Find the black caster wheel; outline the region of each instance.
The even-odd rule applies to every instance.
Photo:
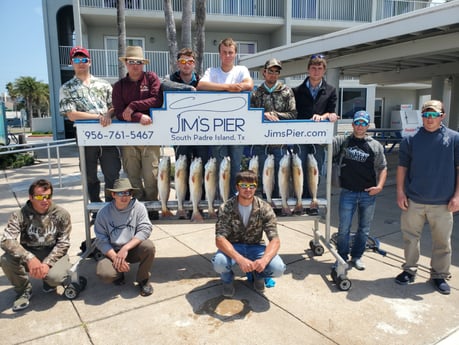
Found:
[[[347,291],[351,288],[352,284],[350,280],[344,276],[339,276],[337,279],[337,284],[338,288],[342,291]]]
[[[322,256],[324,253],[324,248],[323,246],[319,244],[320,245],[315,245],[313,240],[312,239],[309,243],[310,248],[313,252],[315,256]]]
[[[76,298],[79,294],[80,290],[79,284],[75,283],[72,283],[64,289],[64,295],[68,300],[72,300]]]
[[[79,282],[80,292],[84,290],[85,290],[85,289],[87,285],[87,279],[85,277],[81,276],[79,278]]]

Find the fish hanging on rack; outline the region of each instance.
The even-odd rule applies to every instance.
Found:
[[[203,174],[202,163],[202,159],[199,157],[195,157],[191,163],[190,168],[189,180],[190,196],[193,208],[191,219],[191,221],[195,221],[200,222],[204,220],[199,210],[199,203],[201,199],[202,195]]]
[[[216,158],[211,157],[205,165],[204,170],[204,184],[205,194],[208,204],[208,214],[209,218],[216,218],[217,215],[214,209],[213,204],[217,191],[217,183],[218,177],[217,166],[217,162]]]
[[[268,155],[264,162],[262,179],[263,189],[264,194],[265,192],[267,202],[273,206],[274,206],[272,199],[272,195],[274,190],[275,180],[275,159],[273,154],[268,154]]]
[[[302,163],[300,158],[297,153],[293,153],[292,158],[292,176],[294,193],[296,198],[296,205],[294,209],[294,214],[302,214],[303,212],[302,198],[304,178]]]
[[[250,160],[248,166],[248,170],[250,170],[254,172],[257,176],[258,178],[259,168],[259,162],[258,155],[254,155]]]
[[[281,214],[284,216],[291,215],[291,211],[289,207],[287,202],[289,197],[290,181],[291,173],[291,158],[290,153],[286,152],[282,157],[279,164],[278,179],[279,192],[281,199],[282,205],[282,209]]]
[[[162,217],[170,217],[174,214],[167,208],[167,203],[169,199],[170,191],[170,182],[171,164],[169,156],[162,156],[160,160],[158,167],[158,177],[157,182],[158,188],[158,192],[161,204],[161,213]]]
[[[311,200],[310,209],[312,213],[316,214],[318,209],[317,190],[318,192],[319,177],[318,164],[313,154],[308,154],[307,161],[307,174],[308,188],[311,196]]]
[[[226,202],[229,198],[230,192],[230,172],[231,166],[230,157],[228,156],[224,157],[220,163],[219,170],[219,187],[220,197],[222,201],[222,202]]]
[[[179,156],[175,163],[174,182],[175,189],[176,193],[177,207],[177,217],[180,219],[186,219],[186,212],[183,207],[183,204],[185,200],[188,186],[188,182],[187,159],[186,155],[179,155]]]

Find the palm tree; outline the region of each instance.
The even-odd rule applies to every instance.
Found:
[[[126,49],[126,35],[125,12],[125,0],[117,0],[117,16],[118,38],[118,57],[124,56]],[[119,79],[126,77],[126,68],[124,63],[118,59],[118,69]]]
[[[183,0],[182,3],[182,19],[181,44],[181,48],[192,47],[192,32],[191,28],[192,18],[192,1],[190,0]]]
[[[196,46],[195,50],[196,54],[196,71],[200,76],[203,72],[203,59],[205,47],[205,31],[206,9],[206,0],[196,0],[196,11],[195,15],[196,35]]]
[[[33,110],[34,100],[36,97],[36,95],[39,91],[39,82],[33,77],[23,77],[16,78],[14,85],[14,89],[16,90],[17,94],[23,97],[25,101],[27,116],[27,125],[29,126],[31,125],[31,121],[33,114]]]
[[[173,16],[172,0],[164,0],[164,8],[166,28],[166,37],[168,42],[169,50],[169,70],[174,72],[175,66],[175,59],[177,52],[177,46],[176,29],[174,15]]]

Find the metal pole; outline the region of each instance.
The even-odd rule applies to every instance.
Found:
[[[59,146],[56,146],[56,153],[57,159],[58,171],[59,187],[62,188],[62,177],[61,170],[60,153]]]

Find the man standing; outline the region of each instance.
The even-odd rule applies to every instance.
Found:
[[[414,281],[420,255],[420,239],[426,219],[430,226],[432,241],[432,251],[430,276],[435,287],[441,294],[450,294],[450,288],[446,280],[450,278],[451,252],[451,238],[453,223],[453,212],[459,211],[459,134],[441,124],[445,114],[442,102],[435,100],[425,102],[422,108],[422,119],[423,125],[414,136],[404,138],[400,145],[399,156],[396,179],[397,183],[397,203],[401,210],[401,228],[404,245],[405,262],[402,266],[404,271],[395,278],[396,283],[405,285]]]
[[[152,225],[149,220],[147,211],[144,205],[132,196],[134,189],[126,178],[116,180],[114,187],[110,189],[113,199],[111,203],[103,207],[98,213],[94,227],[97,247],[106,257],[98,262],[96,272],[97,276],[107,283],[124,284],[124,272],[130,272],[130,263],[139,263],[136,280],[139,287],[141,296],[150,296],[153,292],[153,288],[150,282],[150,272],[155,255],[155,246],[149,238],[152,231]]]
[[[254,83],[246,66],[238,65],[234,64],[237,54],[237,43],[231,38],[226,38],[220,42],[218,49],[221,62],[221,66],[208,68],[197,86],[197,90],[214,91],[222,91],[235,92],[250,91],[253,89]],[[244,150],[244,146],[238,145],[230,146],[212,146],[212,156],[216,158],[219,165],[222,158],[229,155],[231,159],[230,184],[233,189],[235,185],[235,177],[240,168]]]
[[[82,47],[78,46],[72,49],[70,53],[71,63],[76,75],[71,79],[61,86],[59,98],[60,110],[61,115],[67,116],[70,121],[83,120],[98,120],[102,126],[110,125],[113,112],[112,105],[112,87],[107,81],[92,76],[89,71],[91,64],[91,60],[88,50]],[[114,146],[84,146],[87,182],[87,190],[90,202],[101,202],[100,195],[100,182],[97,176],[97,165],[99,161],[104,176],[105,188],[105,201],[111,201],[110,193],[107,192],[107,188],[112,188],[114,182],[119,176],[121,165],[118,148]]]
[[[149,60],[144,58],[141,46],[128,46],[126,49],[126,56],[118,58],[125,63],[128,72],[127,76],[114,84],[113,93],[113,103],[115,110],[115,115],[119,120],[131,122],[137,122],[143,125],[152,125],[152,119],[149,114],[150,108],[158,108],[162,106],[163,102],[163,95],[160,89],[160,80],[154,72],[144,72],[144,65],[149,63]],[[158,200],[157,178],[160,153],[160,146],[153,146],[144,145],[140,146],[122,146],[121,150],[124,170],[127,174],[130,181],[136,190],[135,196],[138,200],[145,201],[149,201]],[[158,219],[158,212],[151,212],[152,219]]]
[[[43,280],[43,292],[50,292],[55,291],[57,286],[63,283],[70,265],[67,253],[70,246],[71,220],[70,214],[64,209],[52,203],[53,187],[49,181],[41,179],[31,184],[29,188],[29,199],[24,207],[19,211],[12,214],[6,226],[1,242],[1,247],[5,252],[1,258],[1,266],[6,276],[12,284],[16,293],[16,298],[13,304],[12,311],[18,311],[27,308],[32,294],[32,286],[27,274],[33,278]]]
[[[354,116],[352,127],[354,132],[349,136],[340,135],[333,139],[333,155],[342,155],[340,176],[341,188],[339,207],[339,222],[337,244],[338,253],[346,262],[350,251],[352,262],[356,269],[364,270],[365,266],[361,259],[366,247],[366,244],[374,214],[376,201],[376,195],[382,191],[387,177],[387,163],[382,145],[376,140],[366,134],[370,121],[370,116],[364,111],[357,111]],[[358,225],[351,251],[350,248],[350,233],[353,215],[357,209],[358,215]]]
[[[282,275],[286,267],[283,261],[277,253],[280,247],[280,240],[278,236],[276,217],[272,208],[268,203],[255,196],[257,185],[257,176],[251,171],[240,171],[236,176],[236,188],[238,193],[221,206],[218,215],[216,226],[216,244],[218,251],[212,259],[214,270],[221,275],[223,283],[223,296],[228,297],[234,296],[234,274],[231,267],[237,263],[244,273],[253,273],[254,287],[258,292],[263,292],[265,288],[264,278],[277,277]],[[262,239],[264,233],[269,241],[267,247]]]
[[[298,86],[293,89],[296,102],[297,118],[318,121],[328,120],[334,122],[339,118],[335,112],[337,97],[335,87],[327,83],[324,77],[327,66],[327,62],[324,56],[319,54],[315,54],[310,56],[307,67],[308,77]],[[305,166],[307,163],[307,157],[308,153],[313,153],[317,161],[319,172],[321,171],[324,161],[324,148],[319,145],[304,145],[295,145],[295,149]],[[303,196],[308,196],[309,194],[307,179],[307,174],[304,174],[303,192]],[[316,214],[317,210],[311,208],[311,214]]]
[[[177,66],[178,70],[171,75],[170,76],[170,80],[174,82],[190,85],[196,88],[199,82],[200,78],[198,74],[194,71],[195,67],[195,53],[189,48],[182,48],[177,54]]]
[[[293,92],[289,87],[278,80],[282,69],[282,63],[277,59],[273,58],[266,61],[263,71],[264,82],[251,94],[251,108],[264,108],[264,120],[276,122],[282,120],[289,120],[296,119],[297,115],[295,99]],[[275,145],[259,145],[253,146],[252,155],[257,155],[259,159],[260,164],[264,164],[267,154],[273,154],[275,158],[275,171],[277,172],[279,168],[279,163],[283,154],[282,149],[282,145]],[[276,183],[275,188],[274,196],[278,198],[278,186]]]

